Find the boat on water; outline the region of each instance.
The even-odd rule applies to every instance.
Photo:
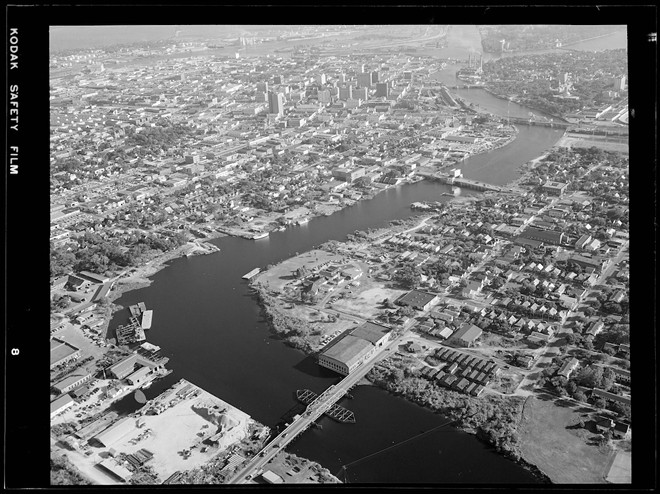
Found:
[[[254,234],[252,237],[253,240],[261,239],[269,236],[270,232],[262,232],[260,233]]]
[[[454,197],[454,194],[452,193],[446,192],[441,194],[443,195],[441,196],[445,196]]]
[[[308,223],[309,222],[309,218],[304,218],[297,221],[298,226],[299,225],[303,225]]]
[[[152,385],[153,381],[149,381],[141,387],[143,388],[141,389],[146,389],[150,387]]]

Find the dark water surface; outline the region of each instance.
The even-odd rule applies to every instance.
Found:
[[[335,373],[320,367],[302,353],[286,346],[272,335],[242,275],[254,268],[278,262],[332,239],[341,240],[354,231],[385,226],[392,220],[411,217],[410,203],[418,201],[447,199],[440,194],[449,190],[445,185],[424,181],[387,190],[375,197],[329,216],[313,219],[307,225],[292,227],[257,241],[227,236],[213,241],[222,251],[204,256],[178,259],[153,276],[151,286],[124,294],[117,302],[124,307],[142,301],[154,312],[153,326],[148,335],[149,342],[160,346],[170,358],[169,366],[175,373],[145,391],[149,399],[180,378],[185,378],[253,416],[258,421],[272,427],[296,404],[293,393],[301,387],[320,392],[340,379]],[[525,469],[497,455],[473,436],[449,427],[380,455],[377,460],[362,463],[351,470],[360,482],[530,482],[534,479]],[[323,418],[324,430],[309,430],[289,449],[333,469],[366,453],[376,451],[386,442],[397,441],[442,423],[444,418],[379,390],[359,388],[348,405],[358,416],[358,423],[350,426],[331,423]],[[560,131],[538,127],[522,127],[518,138],[511,144],[491,153],[466,160],[463,170],[467,177],[504,184],[518,177],[518,167],[529,159],[540,155],[560,137]],[[128,412],[138,406],[130,396],[117,407]],[[114,317],[112,327],[124,322],[128,313],[125,309]],[[481,458],[479,466],[468,458]],[[451,469],[442,467],[451,458]]]
[[[147,340],[162,347],[174,372],[144,392],[151,399],[180,378],[185,378],[244,411],[260,422],[272,427],[296,404],[294,390],[305,387],[318,393],[339,380],[339,376],[319,366],[299,351],[289,348],[272,335],[242,275],[254,268],[276,263],[332,239],[341,240],[354,231],[386,226],[391,220],[406,218],[414,214],[409,207],[411,202],[445,200],[441,194],[449,190],[448,186],[424,181],[387,190],[375,197],[329,216],[311,220],[307,225],[292,227],[257,241],[228,237],[213,240],[222,252],[197,257],[176,259],[153,277],[151,286],[124,294],[117,302],[124,307],[142,301],[154,312],[153,325]],[[403,483],[531,483],[537,481],[527,470],[497,454],[473,436],[447,426],[348,467],[348,480],[354,482]],[[319,462],[336,474],[341,466],[445,423],[445,418],[374,387],[364,386],[354,390],[354,399],[341,402],[356,413],[357,424],[342,425],[322,418],[323,430],[310,429],[288,448],[292,452]],[[464,176],[497,184],[507,183],[519,176],[519,166],[542,154],[558,140],[563,132],[552,129],[522,126],[515,142],[496,151],[466,160],[463,168]],[[484,92],[472,92],[464,98],[493,108],[493,112],[506,115],[507,103]],[[127,412],[138,407],[132,396],[120,402],[116,409]],[[110,326],[115,327],[129,317],[125,310],[116,314]]]

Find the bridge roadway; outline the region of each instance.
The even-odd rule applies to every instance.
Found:
[[[311,403],[307,407],[305,412],[298,417],[232,477],[225,483],[232,484],[240,484],[247,483],[261,471],[280,451],[284,450],[289,443],[305,430],[327,410],[344,396],[350,388],[354,386],[360,379],[366,375],[375,364],[390,353],[390,349],[396,346],[407,333],[404,328],[400,333],[384,346],[378,349],[371,359],[336,384],[329,387]],[[407,323],[406,327],[412,325]]]

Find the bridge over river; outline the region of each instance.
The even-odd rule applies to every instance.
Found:
[[[240,484],[248,482],[255,476],[279,453],[286,448],[288,444],[307,429],[314,422],[324,414],[367,374],[372,367],[384,357],[390,354],[390,350],[395,347],[405,335],[405,331],[401,331],[399,335],[382,347],[378,348],[373,356],[360,367],[345,377],[338,383],[329,387],[309,404],[304,412],[298,416],[277,436],[230,479],[227,483],[232,484]]]

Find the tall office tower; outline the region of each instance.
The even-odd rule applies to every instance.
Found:
[[[276,93],[272,91],[268,93],[269,113],[274,114],[283,115],[285,99],[283,93]]]
[[[262,92],[266,93],[269,91],[267,82],[258,82],[256,86],[258,92]]]
[[[319,84],[326,84],[326,75],[322,73],[317,76],[316,79]]]
[[[278,85],[281,84],[282,84],[282,76],[278,75],[273,77],[273,83]]]
[[[622,91],[626,89],[626,76],[624,75],[625,76],[616,77],[613,79],[614,85],[614,91]]]
[[[364,64],[362,64],[361,67],[361,72],[364,73],[365,71],[365,69],[366,65]]]
[[[340,83],[342,83],[342,84],[346,82],[346,75],[344,73],[340,73],[338,78]]]
[[[384,83],[377,83],[376,86],[376,91],[375,96],[378,97],[383,97],[387,98],[389,95],[389,86],[387,82],[382,82]]]
[[[368,99],[368,88],[364,87],[362,88],[356,89],[353,93],[353,97],[357,99],[359,99],[363,101],[367,101]]]
[[[353,87],[351,86],[347,86],[347,87],[339,89],[339,99],[345,101],[353,98]]]
[[[331,95],[330,90],[320,90],[322,91],[318,91],[317,95],[318,97],[318,101],[323,104],[326,104],[331,102]]]
[[[363,87],[370,87],[371,85],[371,73],[367,72],[368,73],[363,73],[357,74],[357,78],[358,86]]]
[[[379,82],[379,72],[377,71],[372,71],[371,74],[371,80],[372,84],[375,84]]]
[[[258,102],[263,102],[267,101],[267,93],[261,91],[257,91],[255,95],[255,100]]]

